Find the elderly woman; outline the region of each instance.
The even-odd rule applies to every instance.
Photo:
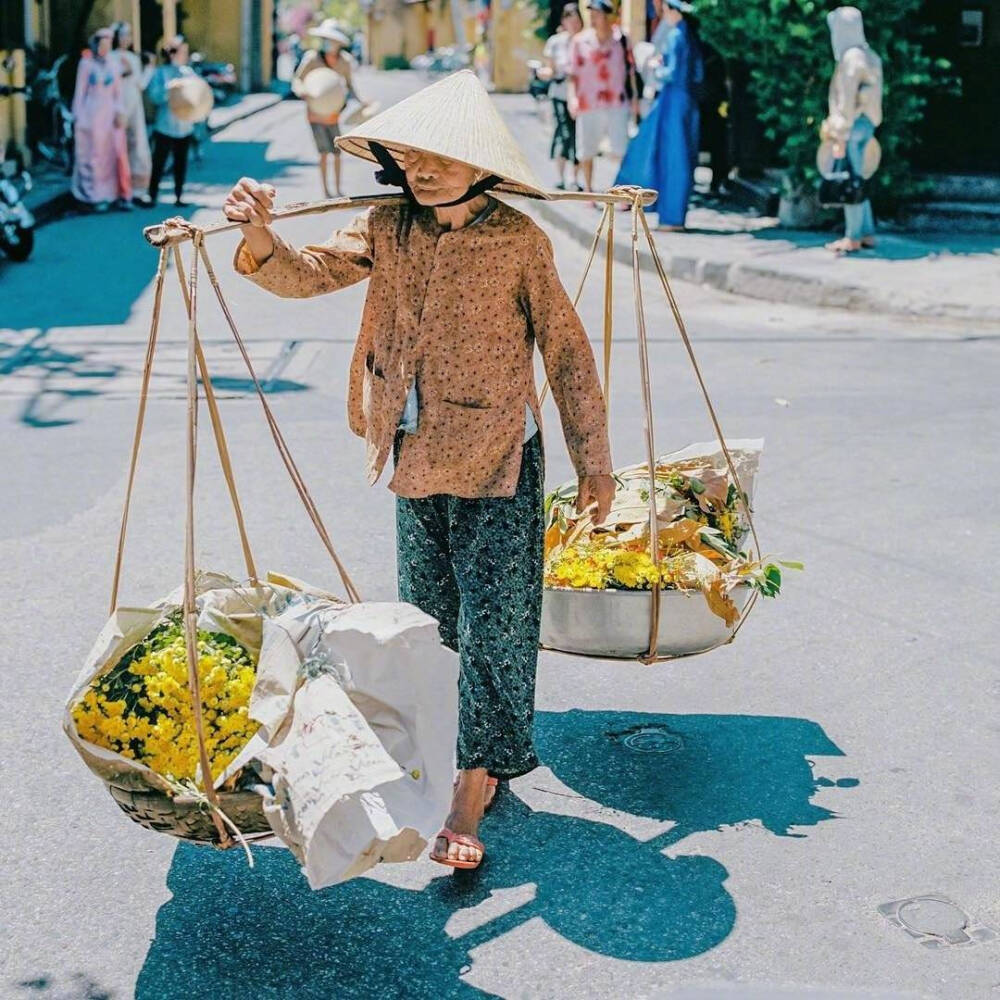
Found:
[[[244,223],[235,268],[267,291],[290,298],[329,293],[365,279],[371,280],[350,370],[347,404],[349,427],[367,442],[368,480],[374,484],[392,455],[395,469],[388,487],[396,494],[399,596],[438,618],[442,641],[460,654],[458,775],[450,814],[432,849],[431,858],[451,867],[474,868],[485,855],[477,827],[499,781],[523,774],[537,766],[532,730],[542,591],[543,513],[543,454],[532,358],[538,344],[561,416],[566,442],[579,477],[581,507],[597,504],[596,518],[603,521],[615,492],[604,404],[588,339],[556,272],[549,240],[527,216],[486,194],[492,188],[542,197],[537,182],[478,79],[466,70],[425,89],[338,140],[344,150],[382,164],[380,179],[402,186],[405,203],[376,206],[322,244],[295,250],[269,228],[275,189],[245,178],[226,199],[226,217]]]

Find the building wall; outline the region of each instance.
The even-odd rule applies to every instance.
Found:
[[[0,160],[4,159],[8,152],[17,153],[27,158],[26,135],[26,109],[25,98],[21,95],[13,95],[9,97],[0,97]],[[0,49],[0,83],[8,86],[21,87],[25,85],[25,54],[23,49],[6,50]],[[9,64],[10,70],[4,69]]]
[[[192,50],[201,52],[207,60],[232,63],[236,67],[237,77],[251,88],[266,87],[271,79],[271,64],[273,0],[189,0],[181,5],[183,16],[181,30],[188,39]],[[133,0],[97,0],[88,22],[88,32],[118,19],[132,20]],[[257,37],[260,43],[249,48],[244,43],[245,27],[250,24],[250,38]],[[161,38],[142,38],[142,47],[148,50],[155,50]],[[252,18],[258,22],[257,31],[253,31]],[[245,6],[250,18],[244,18]]]
[[[537,21],[537,7],[522,0],[495,0],[489,29],[493,83],[496,90],[502,92],[520,93],[527,90],[531,74],[526,63],[532,59],[540,59],[544,44],[535,33]]]
[[[997,71],[1000,66],[1000,0],[979,0],[957,3],[952,0],[925,0],[921,18],[934,30],[923,43],[931,56],[947,58],[961,80],[961,96],[934,95],[929,100],[920,132],[921,144],[917,150],[917,162],[920,167],[933,171],[1000,172],[1000,131],[995,127],[998,89]],[[966,35],[963,40],[962,17],[964,11],[983,17],[983,34],[979,45],[961,44],[973,40]],[[891,66],[886,74],[891,86]]]

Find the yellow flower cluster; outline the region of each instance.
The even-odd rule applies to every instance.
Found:
[[[664,563],[659,572],[648,551],[594,544],[578,544],[561,550],[547,563],[545,581],[548,586],[599,589],[651,589],[658,582],[669,583],[669,577]]]
[[[143,764],[162,776],[173,781],[193,781],[199,759],[191,699],[187,681],[187,654],[181,623],[173,621],[157,629],[108,673],[95,680],[71,712],[81,738]],[[214,779],[221,774],[259,727],[248,715],[248,706],[255,679],[255,666],[246,649],[225,635],[198,631],[198,665],[206,746]]]

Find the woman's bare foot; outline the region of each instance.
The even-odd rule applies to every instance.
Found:
[[[460,771],[458,784],[453,793],[452,807],[444,826],[456,833],[476,836],[483,813],[488,773],[485,768]],[[473,846],[454,842],[450,844],[446,837],[437,837],[430,857],[436,860],[448,859],[469,862],[480,862],[483,853]]]
[[[840,255],[857,252],[861,249],[863,245],[862,241],[853,240],[845,237],[836,241],[826,244],[826,248]]]

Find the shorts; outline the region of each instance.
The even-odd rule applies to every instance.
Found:
[[[602,140],[607,137],[611,154],[621,159],[625,154],[628,144],[629,109],[627,105],[616,107],[581,111],[576,118],[576,158],[581,161],[593,159],[600,150]]]
[[[327,124],[311,122],[310,124],[317,149],[320,154],[330,154],[339,155],[339,150],[335,143],[335,139],[340,135],[339,124]]]

